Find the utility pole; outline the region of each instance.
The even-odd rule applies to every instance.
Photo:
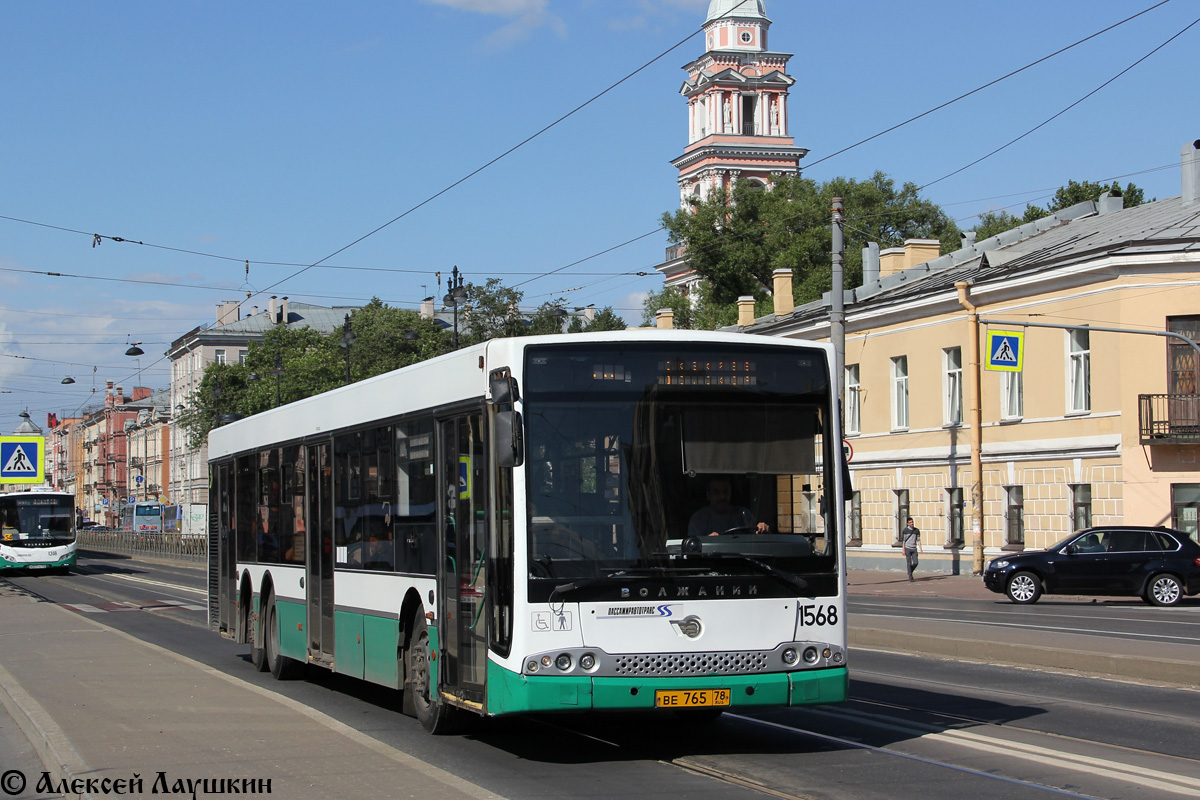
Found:
[[[963,281],[955,283],[960,304],[968,313],[968,359],[971,442],[971,463],[972,481],[971,485],[973,574],[982,575],[984,568],[983,508],[982,443],[981,380],[979,354],[979,323],[978,308],[970,301],[970,283]]]
[[[832,275],[830,325],[830,336],[835,352],[833,382],[838,400],[842,399],[844,382],[845,348],[844,277],[844,212],[843,197],[834,197],[832,201]]]

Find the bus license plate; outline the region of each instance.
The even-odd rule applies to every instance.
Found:
[[[661,690],[655,692],[655,707],[666,708],[687,708],[725,706],[730,706],[730,690],[726,688],[720,689],[688,690]]]

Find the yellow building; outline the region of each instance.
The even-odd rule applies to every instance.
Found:
[[[1183,147],[1183,196],[1125,209],[1119,196],[1083,203],[984,241],[964,240],[964,249],[939,257],[937,241],[911,240],[902,248],[864,254],[864,286],[846,292],[844,430],[852,454],[853,499],[848,504],[853,566],[900,568],[897,534],[909,515],[923,532],[924,569],[967,573],[973,566],[972,454],[977,442],[982,478],[982,531],[986,555],[1051,545],[1079,527],[1114,523],[1172,526],[1197,536],[1200,498],[1200,396],[1197,384],[1198,352],[1189,342],[1200,336],[1200,144]],[[740,330],[755,334],[827,340],[830,334],[828,300],[790,309],[791,275],[783,270],[776,282],[776,314],[754,320],[752,302],[744,304]],[[973,388],[977,375],[982,400],[976,417]],[[998,356],[999,372],[983,369],[989,356]],[[1020,371],[1013,371],[1015,348],[1024,362]]]

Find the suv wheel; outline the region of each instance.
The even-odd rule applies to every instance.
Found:
[[[1150,604],[1158,606],[1173,606],[1179,603],[1183,595],[1183,590],[1180,581],[1174,576],[1163,572],[1152,577],[1148,583],[1145,592],[1145,598]]]
[[[1013,603],[1022,604],[1032,604],[1038,600],[1042,592],[1041,580],[1034,574],[1027,571],[1016,572],[1009,580],[1006,589],[1006,594]]]

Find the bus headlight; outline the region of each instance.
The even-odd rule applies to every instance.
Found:
[[[817,648],[809,646],[803,652],[803,658],[806,663],[810,664],[814,664],[818,661],[819,655]]]
[[[571,669],[572,663],[571,655],[564,653],[558,655],[555,661],[555,665],[562,671],[567,671]]]
[[[579,664],[581,669],[589,671],[595,667],[596,661],[595,656],[590,653],[586,653],[580,657]]]
[[[527,670],[532,673],[538,672],[540,668],[539,662],[535,660],[530,660],[527,665]]]
[[[795,648],[791,648],[789,647],[784,650],[782,654],[782,659],[784,663],[790,666],[795,665],[798,660],[798,654]]]

